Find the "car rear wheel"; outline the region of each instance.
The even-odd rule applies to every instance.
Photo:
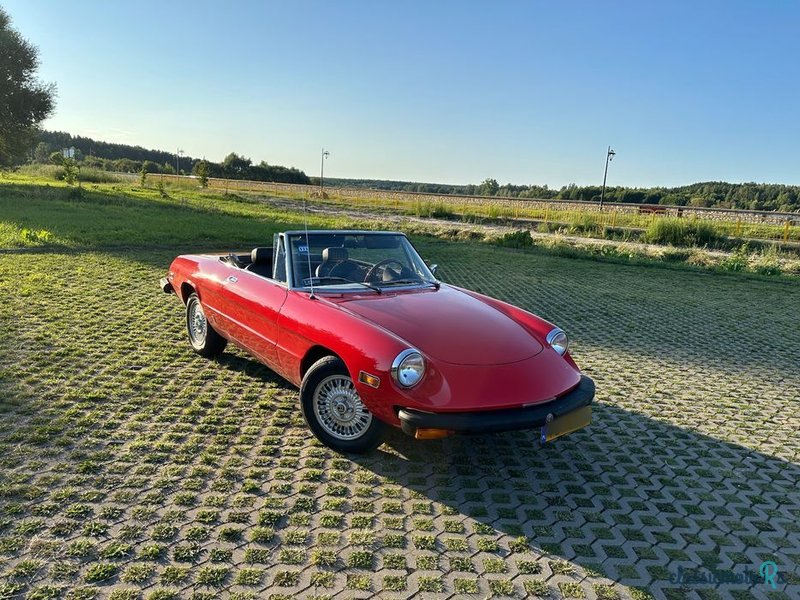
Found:
[[[336,357],[327,356],[313,364],[304,377],[301,387],[301,407],[305,420],[316,437],[326,445],[340,452],[361,453],[368,452],[382,443],[385,424],[375,417],[363,403],[343,362]]]
[[[186,304],[186,316],[187,330],[190,344],[195,352],[207,358],[216,356],[222,353],[227,344],[227,340],[214,330],[207,320],[202,306],[196,293],[192,293],[189,297]]]

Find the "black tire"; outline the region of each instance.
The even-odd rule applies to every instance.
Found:
[[[227,344],[227,340],[218,333],[207,321],[199,298],[196,293],[192,293],[189,297],[186,304],[186,323],[189,342],[193,350],[200,355],[207,358],[215,357],[222,353]]]
[[[317,438],[328,447],[340,452],[362,454],[374,449],[382,443],[386,426],[363,405],[344,364],[338,357],[328,356],[319,360],[311,366],[303,378],[300,394],[302,413],[309,427]]]

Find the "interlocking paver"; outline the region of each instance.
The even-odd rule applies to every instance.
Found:
[[[542,448],[528,432],[419,443],[394,432],[376,454],[344,458],[313,441],[297,410],[297,392],[256,362],[234,348],[212,363],[191,355],[183,338],[180,305],[157,292],[155,283],[173,256],[165,251],[1,256],[0,361],[0,597],[148,598],[456,597],[464,594],[602,598],[768,598],[765,585],[671,583],[679,568],[756,573],[761,561],[772,559],[793,579],[778,592],[789,598],[800,594],[798,427],[800,336],[793,307],[800,304],[796,285],[680,271],[582,262],[485,247],[421,241],[422,252],[440,264],[446,281],[488,293],[542,314],[573,333],[575,359],[597,381],[598,395],[592,427]]]

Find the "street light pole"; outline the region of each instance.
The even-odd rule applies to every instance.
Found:
[[[320,183],[320,193],[321,197],[323,193],[324,169],[324,160],[328,157],[330,153],[323,148],[322,149],[321,160]]]
[[[609,146],[607,152],[607,156],[605,166],[604,177],[600,203],[599,210],[602,211],[603,207],[607,176],[609,162],[613,159],[613,157],[616,153]]]

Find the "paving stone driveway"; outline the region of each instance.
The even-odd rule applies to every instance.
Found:
[[[216,363],[188,353],[176,299],[155,293],[157,280],[172,256],[162,251],[109,254],[1,256],[0,361],[0,598],[252,598],[522,596],[565,598],[800,598],[800,441],[800,331],[797,320],[798,286],[720,275],[567,260],[487,247],[424,242],[420,250],[441,265],[444,280],[488,293],[539,313],[572,333],[575,359],[598,384],[593,426],[540,449],[532,433],[457,438],[421,444],[394,432],[376,454],[344,458],[313,442],[297,411],[296,392],[238,350],[229,351]],[[775,591],[756,576],[763,561],[775,561],[779,574]],[[703,583],[700,578],[754,577],[749,583]]]

